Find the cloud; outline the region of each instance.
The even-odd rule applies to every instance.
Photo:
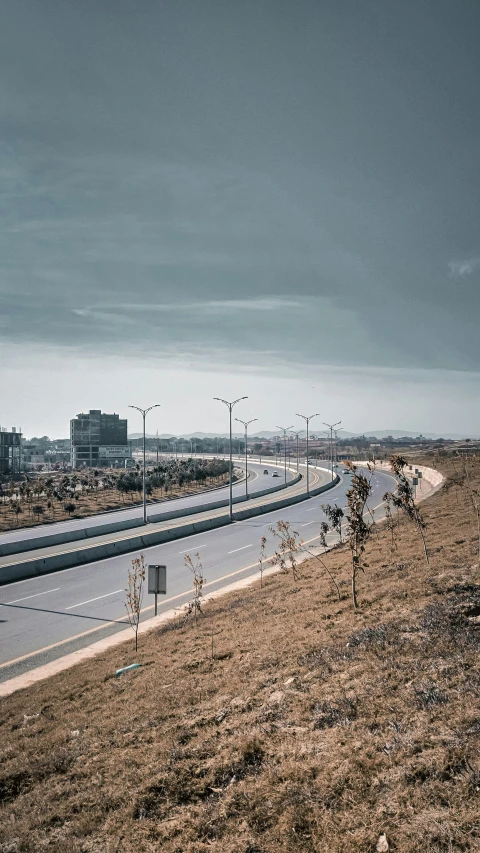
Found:
[[[480,267],[480,256],[460,261],[449,262],[450,276],[454,278],[464,277],[470,275]]]

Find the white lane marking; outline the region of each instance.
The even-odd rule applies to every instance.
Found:
[[[203,548],[206,546],[204,545],[192,545],[191,547],[183,551],[179,552],[181,554],[189,553],[189,552],[198,550],[199,548]]]
[[[316,510],[317,508],[318,507],[314,507],[310,509],[305,510],[307,511],[305,512],[311,512]]]
[[[303,527],[304,526],[308,526],[317,522],[316,521],[315,519],[314,521],[302,524],[301,526]]]
[[[65,608],[65,610],[70,610],[104,598],[124,591],[122,588],[113,592],[82,602]]]
[[[36,597],[41,596],[47,594],[51,592],[58,591],[61,589],[59,588],[54,588],[56,589],[52,589],[39,593],[25,597],[20,598],[12,601],[6,602],[6,604],[12,604],[16,603]]]
[[[250,547],[253,547],[253,543],[250,544],[245,546],[243,546],[240,548],[235,549],[229,552],[226,553],[231,554],[232,554]]]

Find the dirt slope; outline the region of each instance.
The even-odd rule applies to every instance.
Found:
[[[446,487],[423,505],[432,565],[425,566],[421,544],[410,524],[401,523],[396,551],[392,554],[386,529],[379,528],[368,550],[369,567],[360,579],[361,613],[354,614],[348,596],[348,554],[337,550],[326,557],[346,596],[339,603],[325,573],[315,560],[304,564],[298,584],[287,574],[268,578],[263,589],[255,587],[208,605],[197,627],[193,624],[144,637],[136,659],[132,644],[3,700],[1,713],[0,844],[1,853],[94,853],[161,851],[165,853],[272,853],[296,851],[367,853],[375,850],[383,832],[391,851],[480,851],[480,587],[476,525],[459,471],[443,460],[440,466],[450,477]],[[116,679],[115,669],[138,659],[143,668]],[[476,484],[480,484],[480,465],[474,460]]]

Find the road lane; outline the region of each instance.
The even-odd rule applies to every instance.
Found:
[[[52,576],[48,575],[10,584],[0,590],[0,646],[0,665],[24,657],[17,665],[0,668],[0,681],[124,628],[127,623],[124,591],[131,560],[140,554],[132,553],[61,571],[55,573],[56,588],[51,588]],[[346,480],[325,494],[258,518],[250,519],[197,535],[194,543],[183,540],[188,547],[179,552],[179,540],[143,550],[146,563],[166,563],[168,576],[168,598],[159,604],[159,609],[171,607],[172,598],[179,606],[191,598],[192,574],[184,564],[185,554],[200,551],[207,588],[215,588],[227,576],[252,574],[258,570],[256,543],[259,551],[262,533],[267,539],[267,553],[272,556],[276,546],[268,528],[280,519],[289,521],[296,530],[302,524],[309,525],[308,542],[318,542],[321,521],[325,519],[319,504],[327,501],[345,505],[345,493],[351,484]],[[370,504],[372,508],[380,503],[384,492],[392,488],[394,481],[390,475],[382,474],[375,483]],[[9,605],[16,598],[21,598],[24,592],[29,596],[44,594],[43,600]],[[143,602],[146,616],[153,611],[147,594]],[[304,516],[310,510],[317,510],[317,517],[313,519]],[[40,655],[37,651],[48,648]]]
[[[132,507],[122,508],[89,516],[81,519],[72,519],[8,531],[0,534],[0,555],[2,546],[12,542],[27,541],[58,533],[73,532],[93,528],[112,522],[125,522],[129,520],[140,520],[143,516],[143,509],[141,503]],[[153,516],[228,498],[229,490],[228,485],[215,489],[211,489],[182,497],[165,500],[147,504],[147,516]],[[271,474],[278,466],[267,466],[268,475],[263,474],[266,465],[249,460],[248,465],[249,473],[248,490],[254,497],[256,492],[276,484],[276,479],[272,478]],[[245,480],[233,485],[233,497],[245,495]],[[234,459],[235,467],[245,468],[245,461]],[[287,475],[288,482],[292,480],[296,473],[292,470],[288,470]]]

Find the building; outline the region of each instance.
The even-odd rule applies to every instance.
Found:
[[[13,426],[10,432],[5,428],[0,428],[0,475],[15,474],[20,472],[22,463],[22,433]]]
[[[118,414],[106,414],[98,410],[90,410],[88,414],[78,414],[70,423],[71,463],[73,468],[125,466],[125,460],[131,456],[131,452],[127,437],[127,420],[119,418]]]

